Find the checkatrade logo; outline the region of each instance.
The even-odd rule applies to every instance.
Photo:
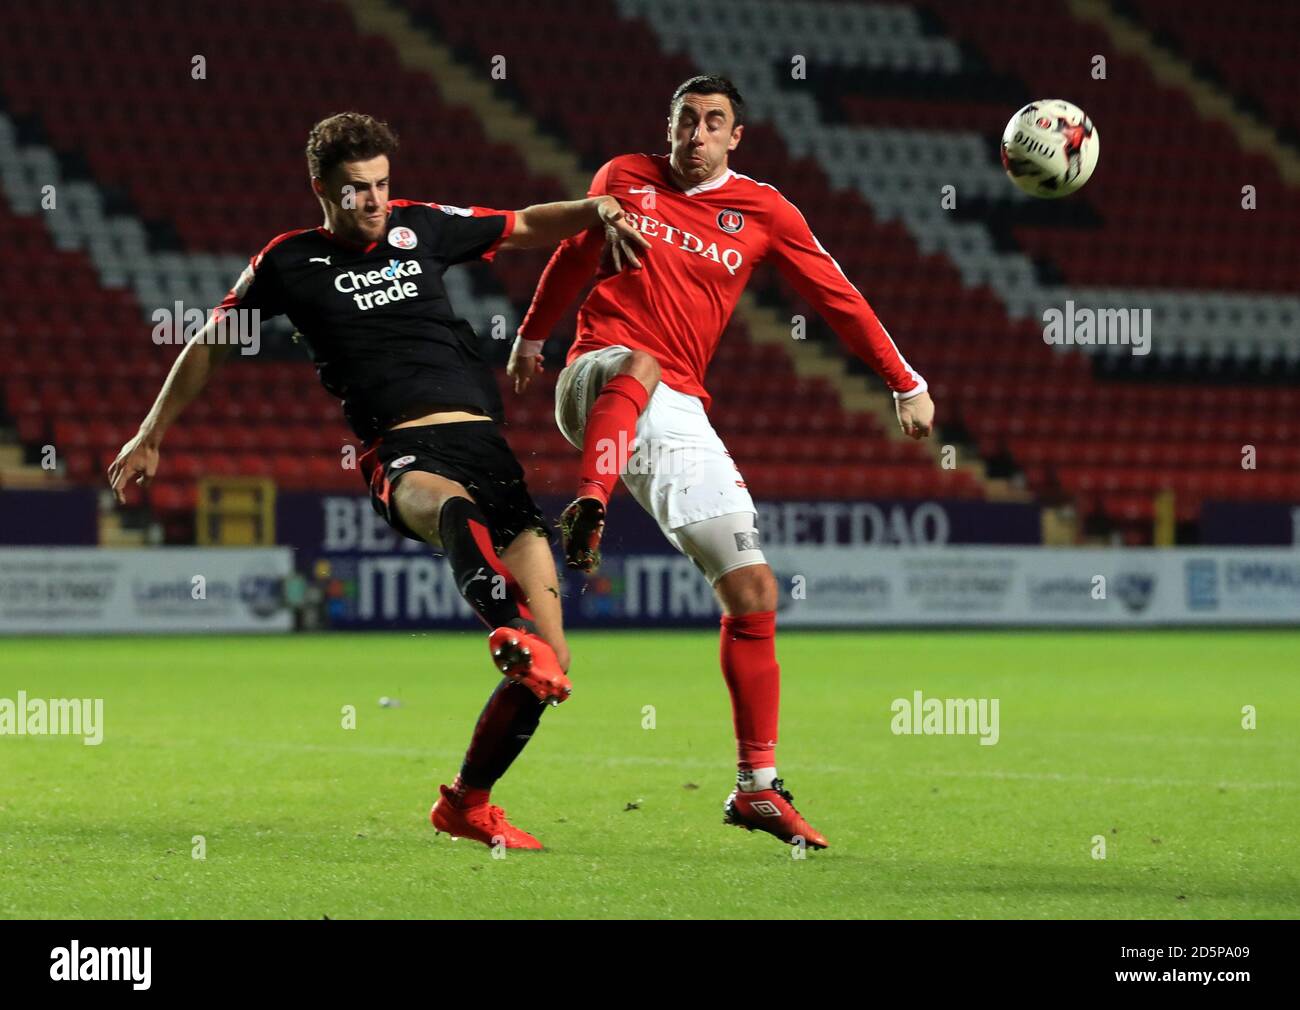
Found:
[[[347,270],[336,276],[334,286],[338,292],[351,295],[358,308],[363,311],[418,296],[419,290],[416,282],[408,279],[423,274],[419,260],[392,259],[385,268],[372,270],[364,273]],[[380,285],[388,285],[378,290],[367,290]]]

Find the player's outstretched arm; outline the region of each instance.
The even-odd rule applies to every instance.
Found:
[[[925,380],[904,358],[866,300],[812,233],[801,213],[788,201],[778,195],[774,210],[770,252],[774,263],[799,294],[814,306],[848,348],[881,376],[894,394],[898,419],[903,432],[916,440],[931,434],[935,410]]]
[[[207,340],[216,324],[215,316],[209,320],[194,338],[184,347],[174,363],[152,407],[141,424],[136,435],[126,442],[109,468],[108,480],[119,504],[125,504],[125,490],[128,482],[133,478],[138,486],[147,487],[155,475],[159,464],[159,452],[163,435],[188,404],[196,398],[234,345],[226,343],[218,344]]]
[[[507,368],[517,394],[525,391],[534,375],[543,372],[542,352],[545,341],[569,306],[598,269],[606,241],[597,229],[591,228],[562,242],[553,254],[543,271],[524,319],[518,331]]]
[[[598,196],[576,201],[566,201],[536,205],[515,212],[515,227],[502,243],[502,248],[530,249],[551,247],[591,227],[604,227],[606,239],[614,249],[616,269],[621,269],[623,260],[638,269],[641,265],[635,251],[649,248],[649,242],[628,221],[617,200],[610,196]]]
[[[579,204],[596,203],[612,221],[606,223],[602,217],[603,241],[600,228],[588,227],[564,239],[555,251],[543,272],[516,338],[507,369],[517,394],[524,391],[534,375],[542,371],[542,350],[546,339],[558,323],[565,310],[596,271],[607,243],[611,248],[616,271],[621,270],[624,260],[639,269],[640,265],[632,246],[649,249],[649,243],[637,230],[630,228],[616,200],[607,193],[608,176],[616,161],[612,160],[601,167],[594,176],[585,201],[575,201]]]

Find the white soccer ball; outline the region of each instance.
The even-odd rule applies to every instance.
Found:
[[[1035,197],[1059,198],[1077,191],[1089,180],[1097,164],[1099,153],[1099,134],[1091,120],[1079,107],[1062,100],[1040,100],[1028,104],[1011,117],[1004,131],[1001,146],[1001,159],[1008,176],[1021,190]]]

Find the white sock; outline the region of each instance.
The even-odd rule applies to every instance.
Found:
[[[777,777],[777,771],[775,767],[767,767],[750,770],[739,770],[737,774],[737,782],[740,791],[751,792],[773,789],[773,783]]]

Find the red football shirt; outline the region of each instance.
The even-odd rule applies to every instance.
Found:
[[[561,244],[547,265],[519,333],[525,340],[545,340],[577,293],[598,269],[597,282],[579,309],[576,336],[567,361],[600,347],[620,344],[652,354],[662,367],[662,380],[675,390],[710,401],[703,384],[705,371],[745,285],[757,264],[769,258],[800,294],[822,314],[844,343],[881,375],[893,392],[916,395],[928,388],[923,378],[905,361],[871,307],[813,235],[801,213],[773,187],[730,170],[720,178],[684,191],[671,180],[668,156],[634,155],[615,157],[596,173],[588,195],[612,195],[622,203],[629,220],[651,243],[652,248],[640,256],[644,269],[616,272],[604,251],[604,231],[592,228]]]

